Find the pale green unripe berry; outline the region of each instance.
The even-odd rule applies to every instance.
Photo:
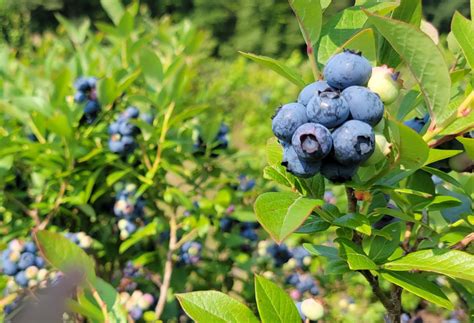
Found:
[[[474,168],[474,160],[470,158],[466,151],[450,158],[449,161],[449,167],[453,170],[457,172],[472,172]]]
[[[398,74],[394,73],[393,69],[389,68],[385,65],[378,67],[374,67],[372,70],[372,75],[368,83],[368,88],[379,95],[382,101],[386,104],[390,104],[394,102],[398,97],[401,86],[401,81],[398,80]]]
[[[324,315],[324,308],[322,304],[311,298],[312,299],[307,299],[302,302],[301,305],[301,311],[308,319],[313,320],[317,320],[321,319]]]
[[[373,153],[368,160],[363,163],[362,166],[367,166],[374,165],[380,162],[390,153],[391,145],[382,134],[376,134],[375,137],[375,149]]]

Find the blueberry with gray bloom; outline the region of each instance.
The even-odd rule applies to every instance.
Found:
[[[292,140],[292,145],[299,157],[303,159],[310,159],[321,160],[329,154],[332,148],[332,139],[331,134],[327,128],[319,124],[313,123],[307,123],[300,126],[293,135]]]
[[[356,172],[358,167],[356,164],[352,165],[343,165],[334,160],[330,159],[331,160],[325,160],[321,168],[321,174],[330,181],[334,183],[343,183],[348,181],[352,179]]]
[[[353,119],[357,120],[362,121],[370,125],[375,126],[383,117],[384,110],[384,106],[379,96],[375,93],[365,87],[359,86],[352,86],[347,88],[343,91],[341,95],[345,99],[350,110],[350,114]]]
[[[324,91],[330,88],[326,81],[319,80],[310,84],[309,84],[303,88],[303,89],[299,94],[297,101],[299,103],[306,106],[314,95],[318,95],[319,93]]]
[[[281,164],[285,167],[287,171],[294,175],[298,177],[304,178],[308,178],[313,176],[319,172],[321,165],[321,161],[314,161],[306,160],[299,158],[293,146],[284,147],[283,159]]]
[[[333,87],[341,90],[354,85],[366,86],[372,74],[372,68],[369,61],[365,58],[360,53],[349,50],[344,50],[344,52],[335,55],[329,59],[324,69],[324,76],[328,84]]]
[[[277,138],[283,141],[290,142],[294,132],[297,128],[303,124],[308,122],[305,106],[301,104],[297,103],[288,103],[290,104],[283,105],[277,112],[272,121],[272,128],[273,132]]]
[[[371,126],[361,121],[355,120],[348,121],[338,128],[332,133],[334,153],[335,159],[340,163],[344,165],[357,165],[368,159],[374,151],[375,147],[375,135]]]
[[[420,133],[426,124],[429,120],[429,114],[424,114],[426,115],[422,118],[416,117],[412,119],[410,119],[404,122],[405,125],[411,128],[418,133]]]
[[[313,97],[309,102],[307,106],[307,115],[309,122],[318,123],[328,128],[333,128],[338,126],[343,123],[348,119],[350,110],[344,98],[337,92],[333,90],[327,90]]]

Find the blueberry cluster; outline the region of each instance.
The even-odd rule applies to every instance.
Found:
[[[182,245],[180,252],[180,262],[187,265],[193,265],[197,264],[200,260],[201,258],[202,248],[202,244],[198,242],[194,241],[188,241]]]
[[[372,71],[370,63],[359,53],[347,50],[332,57],[328,62],[324,70],[325,81],[319,81],[309,84],[300,92],[297,102],[283,105],[276,113],[272,121],[272,129],[284,150],[282,165],[286,167],[287,171],[299,177],[308,178],[320,173],[328,179],[334,182],[344,182],[350,180],[356,172],[359,165],[369,159],[375,148],[375,135],[372,127],[382,119],[384,111],[384,105],[378,94],[365,87],[370,78]]]
[[[220,227],[222,232],[230,232],[235,225],[239,227],[240,236],[251,241],[258,241],[258,236],[256,230],[259,226],[257,222],[241,222],[228,216],[224,216],[226,217],[221,218],[219,222]]]
[[[124,292],[120,293],[120,303],[124,306],[131,318],[135,321],[139,320],[143,317],[143,313],[148,310],[152,309],[155,299],[152,295],[148,293],[144,293],[140,290],[136,290],[131,294]]]
[[[123,240],[127,239],[132,233],[136,231],[137,227],[136,223],[138,219],[142,218],[144,213],[144,208],[145,204],[144,200],[140,196],[139,198],[135,197],[136,190],[136,186],[133,184],[126,184],[122,190],[117,193],[116,197],[116,201],[114,205],[114,212],[115,216],[119,219],[118,223],[118,227],[120,231],[120,238]]]
[[[100,111],[101,107],[97,99],[96,87],[97,79],[94,77],[80,77],[75,81],[74,85],[76,92],[74,96],[74,101],[78,103],[85,103],[84,110],[84,115],[86,122],[90,124],[95,120],[97,116]]]
[[[214,140],[214,143],[211,148],[211,157],[217,157],[220,150],[224,150],[228,148],[229,141],[228,140],[229,127],[222,123]],[[204,155],[207,149],[207,145],[201,135],[198,135],[195,143],[194,144],[194,154],[198,156]]]
[[[287,284],[294,286],[296,288],[290,294],[293,299],[297,300],[301,298],[301,296],[308,292],[312,295],[319,295],[319,288],[316,281],[310,274],[306,273],[300,273],[296,272],[289,275],[286,279]]]
[[[465,150],[464,145],[456,139],[453,139],[449,141],[444,143],[435,148],[446,150],[459,150],[464,151],[457,155],[443,160],[437,161],[429,165],[431,167],[436,168],[444,172],[449,172],[452,170],[459,173],[466,172],[473,172],[474,168],[474,161],[468,154]],[[405,125],[411,128],[418,133],[424,130],[430,119],[428,114],[424,114],[426,115],[422,118],[415,117],[404,122]],[[472,131],[465,134],[464,136],[468,138],[472,138],[473,136]]]
[[[3,273],[8,276],[14,277],[15,282],[22,287],[35,286],[47,276],[48,272],[45,268],[45,262],[43,258],[38,255],[38,251],[34,243],[30,241],[26,243],[16,239],[9,242],[8,247],[1,255]]]
[[[88,236],[87,234],[83,232],[79,232],[75,233],[67,232],[66,234],[65,232],[65,237],[83,249],[87,250],[88,249],[92,246],[93,241],[92,237]]]
[[[139,118],[140,111],[135,107],[128,107],[119,117],[116,121],[111,124],[108,129],[108,132],[110,136],[109,143],[109,148],[112,152],[125,155],[130,153],[134,150],[136,146],[135,139],[135,135],[137,134],[138,130],[137,126],[129,121]]]
[[[263,240],[258,243],[257,253],[261,257],[270,257],[274,266],[279,267],[284,266],[284,269],[289,270],[299,269],[303,270],[308,268],[311,263],[312,258],[309,253],[305,248],[301,246],[291,249],[285,244],[278,245],[267,240]]]

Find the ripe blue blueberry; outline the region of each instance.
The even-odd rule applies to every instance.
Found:
[[[234,223],[234,221],[232,218],[226,217],[222,217],[219,222],[220,226],[222,232],[230,232]]]
[[[303,88],[303,89],[299,94],[297,101],[299,103],[306,106],[308,104],[312,97],[319,94],[319,92],[322,92],[330,88],[326,81],[319,80],[310,84],[309,84]]]
[[[5,275],[12,276],[16,274],[18,270],[18,265],[15,263],[8,260],[3,260],[3,272]]]
[[[131,106],[125,110],[123,114],[125,118],[129,119],[132,118],[134,119],[138,117],[140,113],[138,109],[138,108]]]
[[[25,243],[24,249],[28,252],[32,253],[36,253],[37,249],[35,244],[33,242],[29,241],[30,242]]]
[[[28,278],[26,276],[24,271],[20,271],[15,275],[15,279],[16,283],[22,287],[27,287],[28,285]]]
[[[283,141],[290,142],[294,132],[297,128],[303,124],[309,122],[306,113],[306,109],[304,105],[297,103],[290,103],[284,105],[278,110],[273,118],[272,123],[272,128],[273,132],[277,138]]]
[[[318,123],[328,128],[333,128],[345,122],[349,116],[350,111],[346,101],[335,91],[329,90],[320,93],[320,94],[313,97],[309,102],[307,106],[307,116],[310,122]]]
[[[350,86],[357,85],[363,86],[367,85],[372,73],[372,68],[369,61],[360,54],[349,50],[344,50],[344,52],[332,56],[327,63],[324,69],[324,76],[328,84],[332,87],[339,89],[344,89]]]
[[[93,100],[88,100],[84,108],[84,113],[87,114],[93,114],[97,113],[100,109],[100,106],[98,102]]]
[[[299,158],[293,146],[286,146],[284,148],[282,164],[286,169],[290,173],[298,177],[307,178],[311,177],[318,173],[320,169],[321,163],[318,161],[306,160]]]
[[[91,89],[92,88],[88,78],[86,77],[79,77],[74,83],[74,88],[75,86],[76,90],[83,92],[90,91]]]
[[[276,267],[280,267],[287,262],[291,257],[292,256],[286,244],[280,244],[282,245],[275,244],[273,244],[267,247],[267,251],[273,258]]]
[[[340,163],[344,165],[357,165],[368,159],[372,154],[375,148],[375,135],[371,126],[361,121],[355,120],[350,120],[345,123],[334,131],[332,135],[333,139],[333,147],[335,159]]]
[[[81,103],[85,102],[86,98],[87,100],[87,95],[83,92],[81,91],[79,91],[75,93],[74,97],[74,101],[77,103]]]
[[[120,123],[116,122],[114,122],[109,125],[108,130],[109,135],[111,135],[119,133]]]
[[[132,308],[129,313],[133,320],[137,321],[138,320],[142,317],[143,312],[141,308],[137,306],[133,308]]]
[[[422,118],[416,117],[412,119],[410,119],[404,122],[405,125],[411,128],[418,133],[420,133],[424,127],[428,122],[430,118],[429,119],[429,114],[424,114],[426,115]]]
[[[35,266],[39,268],[43,268],[45,266],[45,262],[43,258],[39,256],[36,256],[35,259]]]
[[[27,252],[23,252],[25,253],[22,253],[19,261],[18,264],[19,269],[25,269],[30,266],[34,265],[35,261],[35,256],[33,253]]]
[[[140,118],[147,123],[151,125],[153,122],[154,116],[152,114],[148,113],[143,113],[145,114],[141,114]]]
[[[356,164],[350,165],[343,165],[332,159],[327,159],[329,160],[324,160],[321,169],[321,174],[330,181],[334,183],[343,183],[348,181],[352,179],[356,172],[358,167]]]
[[[123,141],[125,151],[128,152],[132,151],[135,147],[135,141],[133,137],[131,136],[123,136],[121,139],[122,143]]]
[[[297,128],[292,138],[292,145],[298,156],[303,159],[310,159],[321,160],[329,154],[332,148],[332,139],[331,134],[327,128],[319,124],[313,123],[306,123]]]
[[[121,122],[119,125],[119,131],[121,135],[132,135],[135,133],[136,133],[137,128],[134,124],[127,122]]]
[[[120,140],[116,140],[110,139],[108,143],[110,151],[114,153],[118,153],[120,154],[124,152],[125,150],[125,144],[119,139]]]
[[[351,86],[342,91],[342,95],[350,109],[350,114],[353,119],[357,120],[362,121],[374,127],[378,122],[379,123],[383,116],[384,110],[384,106],[379,96],[375,93],[365,87],[359,86]]]

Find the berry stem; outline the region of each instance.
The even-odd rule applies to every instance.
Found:
[[[159,300],[158,301],[155,310],[156,319],[158,320],[161,316],[163,312],[166,303],[168,290],[169,288],[173,270],[173,254],[176,249],[177,239],[177,226],[176,215],[174,211],[170,215],[169,223],[170,227],[170,237],[168,250],[165,263],[162,284],[160,290]]]
[[[318,81],[320,78],[321,77],[319,69],[315,58],[314,51],[313,47],[309,44],[307,44],[307,52],[310,63],[312,70],[313,75],[316,81]]]
[[[99,305],[101,309],[102,313],[104,317],[104,323],[108,323],[110,322],[108,314],[107,306],[105,302],[103,301],[98,292],[91,284],[89,284],[92,294],[94,298]]]
[[[166,112],[164,116],[164,119],[162,128],[159,140],[157,146],[156,156],[152,166],[152,169],[150,170],[151,178],[152,179],[156,173],[158,169],[160,161],[161,161],[162,149],[163,144],[166,138],[167,133],[169,129],[169,122],[175,106],[175,102],[172,102],[168,107]]]

